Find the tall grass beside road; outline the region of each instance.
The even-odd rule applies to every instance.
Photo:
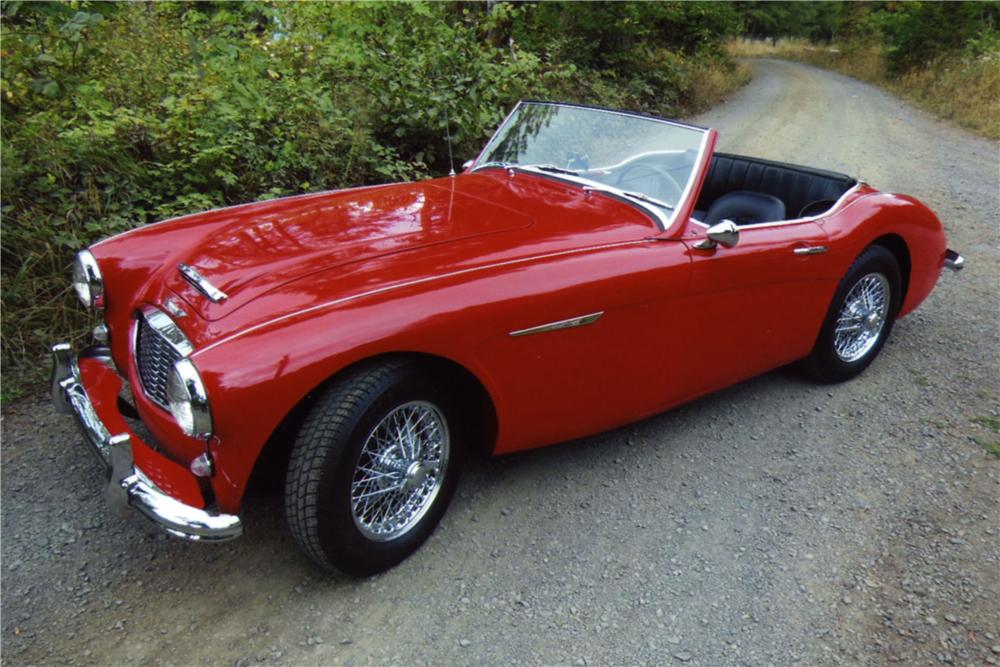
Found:
[[[1000,52],[993,51],[974,56],[950,55],[930,60],[924,67],[915,67],[895,75],[890,68],[882,44],[875,42],[817,45],[801,39],[781,39],[775,43],[759,40],[729,39],[725,48],[734,57],[746,58],[762,57],[792,60],[827,68],[880,86],[930,112],[988,138],[1000,139]]]

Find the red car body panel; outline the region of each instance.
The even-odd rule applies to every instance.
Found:
[[[132,438],[132,455],[135,462],[147,477],[161,490],[181,502],[194,507],[204,508],[206,504],[204,496],[196,478],[189,472],[186,465],[182,465],[154,449],[140,438]],[[116,433],[127,433],[131,430],[118,408],[117,399],[121,390],[122,380],[116,372],[97,359],[83,358],[78,361],[83,382],[91,389],[89,393],[94,409],[108,429]]]
[[[261,452],[279,425],[309,393],[352,364],[385,354],[418,353],[447,360],[471,372],[488,394],[497,425],[493,453],[502,454],[584,436],[631,422],[809,355],[838,283],[860,251],[879,238],[899,239],[909,253],[910,271],[901,316],[916,307],[932,289],[944,260],[945,240],[938,218],[918,201],[859,185],[822,217],[744,228],[737,247],[700,250],[694,244],[705,235],[705,226],[690,219],[711,158],[715,132],[671,228],[663,230],[645,212],[630,203],[537,174],[490,169],[430,181],[314,194],[211,211],[141,228],[93,246],[106,284],[106,314],[114,363],[132,386],[140,387],[132,358],[133,316],[138,306],[174,299],[189,315],[175,320],[196,348],[192,358],[205,383],[216,429],[209,446],[218,470],[210,484],[220,510],[235,513]],[[194,479],[184,466],[205,450],[205,442],[183,435],[170,414],[135,391],[136,409],[175,469],[156,464],[181,480],[170,486],[189,499]],[[176,268],[181,261],[193,265],[230,297],[222,303],[211,303],[181,278]],[[603,313],[592,325],[532,336],[512,336],[510,332],[593,313]],[[798,256],[796,247],[827,245],[826,254]]]

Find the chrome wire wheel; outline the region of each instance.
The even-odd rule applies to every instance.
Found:
[[[441,411],[434,404],[424,401],[411,401],[395,408],[379,421],[367,437],[355,467],[351,487],[351,506],[355,525],[366,538],[376,541],[388,541],[404,535],[417,525],[430,508],[442,487],[449,457],[450,437],[447,423]]]
[[[882,273],[869,273],[861,278],[850,290],[839,313],[834,332],[834,346],[836,354],[843,362],[852,363],[864,358],[875,346],[885,326],[892,296],[888,279]]]

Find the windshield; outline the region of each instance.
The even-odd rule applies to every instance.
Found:
[[[493,137],[473,167],[474,170],[492,166],[514,167],[541,172],[594,187],[637,202],[667,226],[672,219],[674,211],[689,189],[695,166],[704,147],[708,131],[663,120],[614,111],[560,104],[528,102],[519,104]]]

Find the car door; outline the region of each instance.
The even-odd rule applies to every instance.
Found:
[[[497,333],[479,347],[479,365],[488,370],[501,423],[496,453],[503,453],[592,434],[657,413],[688,394],[683,373],[675,371],[677,351],[685,355],[691,341],[686,308],[691,262],[686,245],[678,240],[664,242],[651,239],[537,264],[504,278],[503,285],[494,287],[508,297],[489,314]]]
[[[827,251],[827,235],[821,226],[812,221],[758,224],[740,227],[738,243],[733,247],[697,248],[698,242],[706,238],[706,226],[693,223],[686,242],[692,259],[692,271],[689,295],[692,312],[696,313],[692,325],[706,360],[692,380],[692,387],[701,392],[730,384],[805,357],[811,350],[828,306],[831,285]]]

